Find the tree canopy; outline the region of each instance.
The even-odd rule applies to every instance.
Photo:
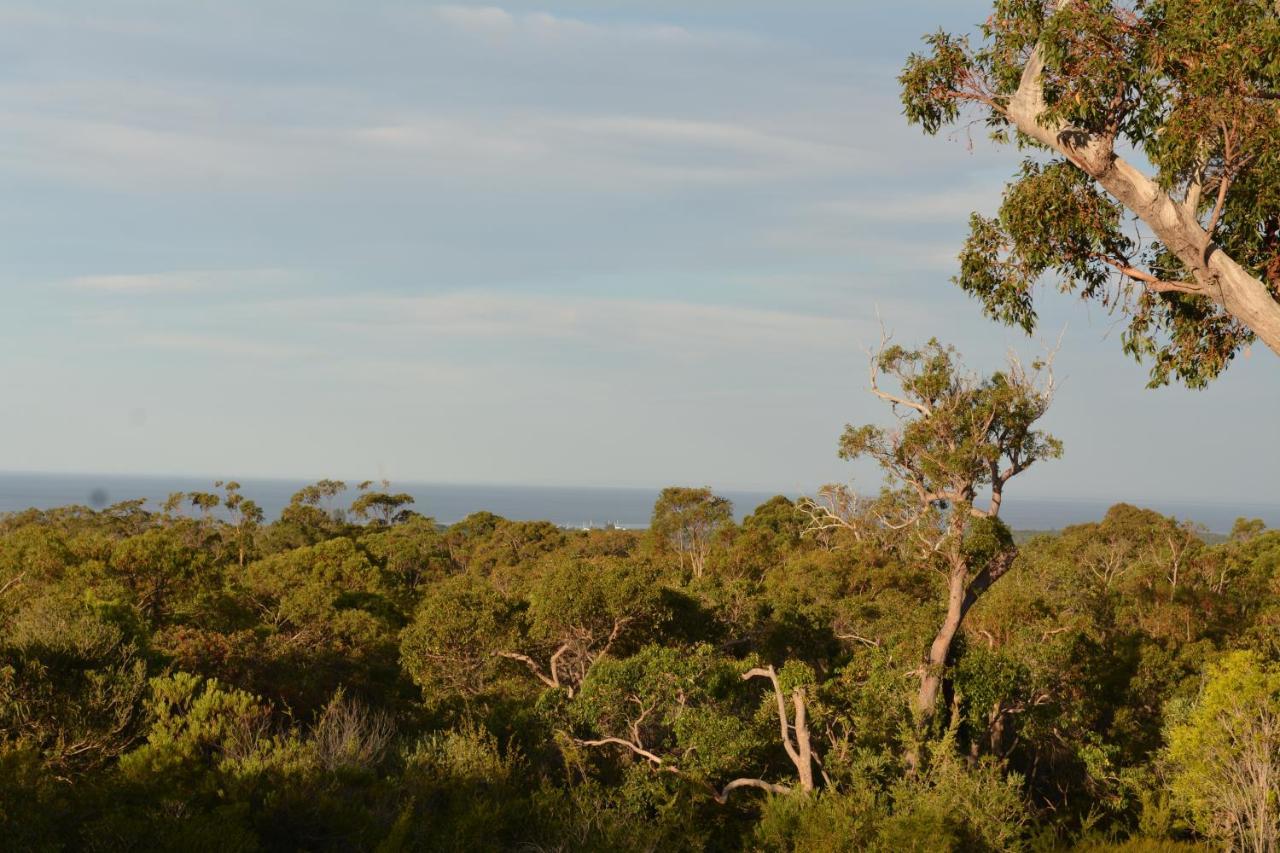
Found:
[[[941,31],[925,38],[927,50],[909,57],[900,79],[907,119],[931,134],[970,118],[985,125],[998,142],[1014,143],[1027,152],[994,215],[974,213],[955,282],[980,300],[988,316],[1031,331],[1037,323],[1033,290],[1043,278],[1125,314],[1129,322],[1122,342],[1127,353],[1150,362],[1153,385],[1175,379],[1199,388],[1220,374],[1237,353],[1256,339],[1280,354],[1280,6],[1266,0],[997,0],[977,39]]]

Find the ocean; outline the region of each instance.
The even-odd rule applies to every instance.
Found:
[[[624,488],[416,483],[395,482],[392,491],[410,493],[415,499],[414,509],[443,523],[452,523],[483,509],[514,520],[547,520],[566,527],[615,525],[625,527],[646,527],[659,488]],[[204,477],[178,477],[0,472],[0,513],[78,504],[99,508],[124,500],[143,498],[158,506],[171,492],[212,491],[212,479]],[[1001,516],[1016,530],[1051,530],[1100,519],[1110,505],[1122,500],[1199,523],[1212,532],[1226,533],[1238,517],[1261,518],[1271,527],[1280,527],[1280,505],[1162,500],[1145,500],[1122,496],[1112,500],[1073,500],[1024,497],[1013,491],[1007,494]],[[269,519],[274,518],[306,480],[240,479],[243,494],[260,504]],[[767,491],[715,490],[733,502],[738,520],[775,494]],[[355,494],[354,487],[334,505],[348,504]]]

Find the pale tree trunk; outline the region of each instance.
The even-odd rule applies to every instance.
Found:
[[[920,729],[924,731],[932,720],[943,681],[943,673],[954,638],[962,622],[965,612],[966,590],[965,585],[966,573],[963,565],[952,569],[948,583],[948,604],[945,618],[929,649],[916,702],[917,717]]]
[[[1019,88],[1007,106],[1006,115],[1022,133],[1055,150],[1095,180],[1118,201],[1140,218],[1166,247],[1192,272],[1196,284],[1186,290],[1208,297],[1256,334],[1271,349],[1280,356],[1280,303],[1272,295],[1264,282],[1252,275],[1216,245],[1189,205],[1177,202],[1153,180],[1114,152],[1114,139],[1086,132],[1058,123],[1041,123],[1045,110],[1042,73],[1044,64],[1040,49],[1036,47],[1023,73]],[[1151,289],[1163,289],[1161,284],[1150,284]]]
[[[792,695],[795,712],[796,753],[794,761],[799,776],[800,786],[803,791],[812,791],[815,787],[813,768],[814,758],[811,746],[811,738],[807,720],[807,707],[806,694],[804,688],[796,688]]]
[[[742,676],[743,680],[759,677],[767,678],[771,683],[776,701],[782,745],[797,771],[800,790],[807,792],[815,790],[815,778],[813,768],[816,759],[813,754],[807,716],[807,697],[803,687],[794,687],[791,696],[794,713],[794,725],[789,718],[786,699],[775,670],[773,666],[751,669]]]
[[[1018,553],[1015,545],[994,556],[970,581],[968,575],[970,567],[966,558],[959,554],[953,556],[948,579],[948,598],[946,615],[934,639],[921,669],[921,680],[915,703],[917,735],[924,736],[936,713],[936,706],[945,678],[945,671],[954,640],[969,610],[990,587],[1011,569]],[[909,771],[915,771],[919,766],[918,746],[912,746],[906,752],[904,759]]]

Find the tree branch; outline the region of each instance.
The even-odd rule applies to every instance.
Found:
[[[1094,258],[1113,267],[1125,276],[1143,283],[1147,290],[1154,293],[1175,292],[1194,294],[1204,294],[1206,290],[1197,284],[1188,282],[1172,282],[1161,279],[1145,271],[1120,260],[1101,255],[1095,254]]]
[[[560,686],[560,679],[558,669],[559,663],[562,656],[569,651],[571,647],[569,643],[564,643],[553,653],[549,661],[549,666],[551,674],[551,681],[554,686]]]
[[[12,588],[20,584],[25,577],[26,573],[25,571],[15,575],[0,586],[0,597],[6,593]]]
[[[787,713],[785,699],[774,667],[771,665],[764,668],[754,668],[743,674],[742,681],[757,677],[767,678],[772,684],[776,699],[782,743],[786,752],[793,762],[798,767],[801,759],[798,751],[792,742],[790,734],[790,724]]]
[[[776,794],[790,794],[794,790],[788,786],[769,782],[763,780],[751,778],[740,778],[731,781],[725,785],[721,791],[715,798],[720,804],[726,803],[729,794],[734,790],[746,787],[758,788]]]
[[[1018,555],[1018,550],[1016,546],[1010,546],[993,557],[988,562],[966,587],[962,610],[965,614],[985,591],[1011,569]]]
[[[622,746],[626,748],[668,772],[680,773],[681,771],[675,765],[667,763],[663,758],[648,750],[636,744],[621,738],[613,737],[607,737],[593,740],[573,739],[580,745],[590,747],[597,747],[611,744]]]
[[[1225,173],[1219,178],[1217,195],[1214,207],[1208,223],[1205,227],[1206,234],[1211,238],[1214,233],[1220,220],[1224,207],[1227,194],[1231,181]]]
[[[692,777],[678,767],[652,752],[624,739],[612,737],[590,740],[573,738],[580,746],[593,747],[612,745],[621,746],[650,762],[659,771],[672,773],[705,789],[717,803],[724,805],[733,791],[743,788],[755,788],[778,794],[791,794],[793,789],[785,785],[777,784],[754,778],[740,778],[732,780],[719,790],[709,783]]]
[[[494,653],[497,656],[517,661],[524,663],[531,673],[547,686],[557,688],[561,686],[555,679],[544,674],[537,662],[527,655],[513,652],[499,651]]]
[[[881,340],[876,350],[870,353],[869,364],[870,391],[878,397],[894,405],[912,409],[926,416],[931,415],[931,410],[927,405],[885,392],[878,387],[878,379],[880,368],[878,363],[890,339],[882,325]]]
[[[877,649],[881,647],[881,641],[878,639],[872,639],[853,633],[836,633],[835,638],[842,640],[852,640],[860,643],[868,647]]]

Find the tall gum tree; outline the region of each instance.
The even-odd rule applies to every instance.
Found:
[[[1044,275],[1058,277],[1061,288],[1120,310],[1130,321],[1122,342],[1129,355],[1151,361],[1153,386],[1176,379],[1200,388],[1219,374],[1240,349],[1257,339],[1280,355],[1280,4],[1275,0],[996,0],[991,16],[980,26],[981,44],[941,31],[926,38],[928,51],[910,56],[900,78],[906,117],[932,135],[976,112],[998,140],[1034,150],[1008,186],[996,217],[974,214],[956,283],[981,300],[988,316],[1031,331],[1037,320],[1030,291]],[[1146,227],[1129,229],[1135,216]]]
[[[972,607],[1013,565],[1018,551],[999,516],[1007,483],[1040,460],[1061,456],[1059,440],[1033,428],[1049,407],[1053,392],[1053,376],[1046,363],[1035,362],[1028,369],[1011,357],[1008,368],[981,379],[964,371],[954,350],[933,340],[916,351],[883,342],[870,361],[870,391],[891,406],[899,421],[893,429],[875,425],[847,426],[840,440],[840,456],[846,459],[868,458],[876,462],[887,477],[884,496],[861,511],[851,512],[840,505],[808,503],[815,530],[834,525],[852,529],[857,537],[890,535],[941,575],[945,585],[944,615],[918,671],[920,680],[915,709],[921,731],[926,730],[934,715],[954,641]]]
[[[682,568],[687,561],[694,578],[702,578],[706,569],[706,563],[716,536],[733,522],[733,507],[729,500],[713,494],[710,488],[669,487],[663,489],[653,508],[650,529],[661,545],[678,554]]]

